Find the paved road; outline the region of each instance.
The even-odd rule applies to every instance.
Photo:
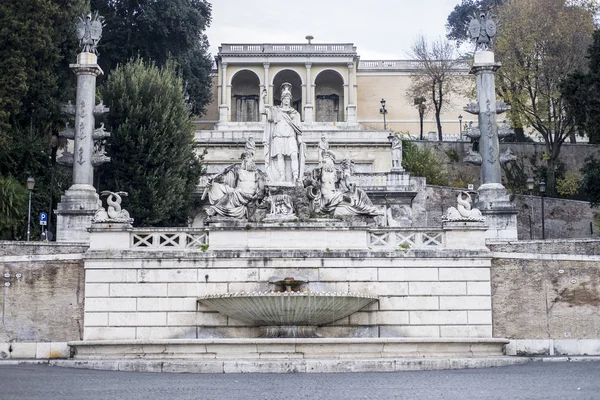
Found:
[[[600,362],[559,363],[555,362],[540,362],[507,367],[467,370],[405,372],[393,373],[309,374],[168,374],[101,371],[72,369],[39,365],[0,366],[0,400],[7,400],[98,400],[137,399],[152,400],[213,399],[217,400],[252,399],[277,399],[285,400],[308,399],[429,399],[466,399],[489,400],[493,399],[530,400],[541,399],[545,400],[600,399]]]

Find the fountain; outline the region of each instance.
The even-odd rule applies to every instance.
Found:
[[[314,292],[302,287],[309,281],[305,278],[295,277],[287,277],[283,278],[271,277],[268,282],[275,285],[274,290],[261,292],[246,292],[215,294],[200,297],[198,301],[209,308],[235,319],[261,327],[262,337],[317,337],[316,328],[346,317],[378,300],[378,296],[362,293],[328,292]]]

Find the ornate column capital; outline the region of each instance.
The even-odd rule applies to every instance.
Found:
[[[226,62],[222,62],[221,64],[221,68],[224,69],[226,69],[228,65],[228,63]]]
[[[268,62],[263,62],[263,65],[264,69],[269,69],[270,65],[270,63]]]
[[[349,70],[353,70],[354,68],[354,64],[355,66],[354,62],[348,62],[347,65]]]
[[[312,67],[312,62],[306,62],[305,65],[306,68],[309,69]]]

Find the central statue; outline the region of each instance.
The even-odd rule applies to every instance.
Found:
[[[302,132],[300,128],[300,115],[292,106],[292,85],[286,82],[281,85],[281,106],[267,106],[267,92],[265,88],[262,93],[261,113],[265,115],[267,120],[263,138],[265,170],[271,182],[299,183],[304,173],[306,146],[302,141]]]

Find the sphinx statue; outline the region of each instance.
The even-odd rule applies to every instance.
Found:
[[[374,216],[383,215],[382,211],[372,204],[366,193],[362,190],[357,188],[355,184],[351,182],[353,171],[353,161],[347,158],[342,163],[340,168],[335,167],[335,157],[333,153],[327,150],[322,152],[321,157],[322,161],[320,167],[314,169],[305,176],[304,183],[308,197],[311,203],[311,211],[318,214],[322,213],[331,214],[335,217],[363,215],[370,216]]]

